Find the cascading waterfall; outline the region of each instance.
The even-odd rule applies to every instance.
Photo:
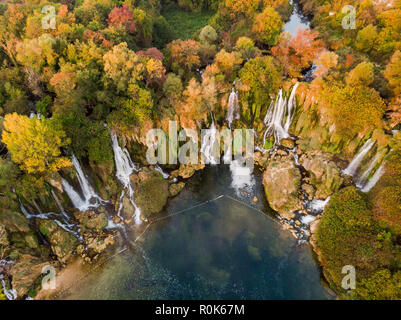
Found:
[[[81,211],[86,211],[93,207],[95,208],[105,201],[98,196],[90,184],[81,167],[77,158],[73,154],[72,160],[81,189],[83,197],[64,179],[62,177],[62,184],[65,191],[69,197],[75,208]]]
[[[14,289],[7,289],[3,274],[0,274],[0,282],[2,289],[3,287],[3,292],[7,299],[10,300],[16,300],[18,296],[17,291]],[[7,265],[10,265],[14,263],[12,262],[14,261],[10,260],[2,259],[4,260],[0,260],[0,270],[7,267]]]
[[[352,175],[350,176],[355,176],[357,173],[360,166],[366,155],[371,149],[374,146],[375,142],[370,139],[368,139],[365,143],[363,147],[361,149],[355,156],[351,162],[348,166],[343,172],[345,174]]]
[[[368,181],[369,176],[370,176],[377,164],[380,157],[380,153],[377,153],[374,158],[373,158],[369,164],[368,168],[363,172],[361,176],[357,178],[357,181],[356,186],[359,188],[363,188],[363,187]]]
[[[39,213],[33,214],[28,211],[19,198],[20,208],[25,217],[29,220],[37,218],[45,220],[53,220],[61,228],[65,231],[71,234],[75,237],[83,244],[83,238],[80,234],[80,228],[71,223],[70,222],[70,218],[67,213],[63,210],[58,214],[51,212],[47,213],[43,213],[38,207]],[[61,205],[58,201],[57,197],[55,197],[56,202],[60,209]],[[74,227],[76,227],[78,231],[74,231]],[[54,192],[52,191],[53,196],[55,196]]]
[[[168,173],[164,172],[160,166],[156,164],[154,167],[156,171],[157,171],[162,175],[164,179],[168,179],[170,176]]]
[[[226,120],[228,124],[229,128],[231,128],[231,125],[234,120],[239,120],[240,118],[239,105],[238,93],[236,92],[234,86],[229,96],[227,114]]]
[[[217,130],[212,112],[211,111],[211,115],[212,123],[209,129],[204,130],[205,134],[203,135],[201,148],[200,152],[204,155],[205,159],[205,163],[209,163],[213,165],[217,164],[219,161],[218,155],[215,154],[215,150],[216,146],[214,145],[218,142],[217,139]]]
[[[14,289],[7,290],[5,282],[3,279],[0,279],[0,282],[3,288],[3,292],[7,299],[10,300],[16,300],[17,298],[17,291]]]
[[[235,189],[237,197],[241,195],[241,190],[245,190],[249,192],[249,194],[252,190],[252,189],[255,184],[255,180],[252,174],[252,169],[248,167],[244,166],[237,160],[233,160],[230,164],[230,170],[232,174],[232,181],[231,186]]]
[[[384,163],[382,163],[382,164],[376,171],[372,177],[365,185],[361,190],[362,192],[366,193],[370,191],[376,184],[384,173]]]
[[[116,167],[116,177],[128,191],[128,195],[130,203],[132,204],[135,210],[134,216],[135,222],[138,225],[142,223],[141,216],[141,211],[134,201],[133,198],[134,193],[130,179],[130,175],[134,172],[138,171],[135,166],[131,159],[127,149],[123,149],[119,146],[118,142],[117,137],[113,132],[111,135],[112,145]],[[118,211],[118,215],[121,219],[120,213],[122,208],[122,201],[125,194],[124,189],[120,199],[120,206]]]
[[[275,144],[279,145],[282,139],[290,138],[289,131],[290,127],[295,114],[296,104],[296,99],[295,95],[299,83],[296,83],[293,88],[290,96],[288,100],[284,96],[281,88],[275,101],[273,100],[270,105],[264,119],[264,122],[266,126],[266,130],[264,136],[264,145],[266,141],[266,138],[273,135],[275,139]]]

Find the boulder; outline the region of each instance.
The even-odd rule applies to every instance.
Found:
[[[52,250],[57,257],[60,262],[65,263],[69,259],[72,254],[78,243],[77,239],[72,235],[58,226],[56,222],[52,220],[36,219],[36,222],[38,226],[40,231],[48,241],[50,243]]]
[[[82,212],[78,212],[74,213],[75,218],[80,222],[81,230],[83,233],[87,229],[93,230],[97,232],[101,232],[102,231],[107,227],[108,221],[108,220],[105,213],[102,213],[98,214],[90,210],[88,211]]]
[[[295,143],[294,140],[290,139],[283,139],[280,144],[284,147],[289,149],[293,149],[295,147]]]
[[[290,219],[294,216],[293,212],[303,209],[302,203],[298,196],[301,180],[301,173],[290,156],[279,160],[270,160],[263,175],[263,183],[267,199],[271,207],[286,219]]]
[[[135,203],[139,206],[141,210],[144,215],[148,215],[154,213],[160,212],[163,208],[167,202],[167,199],[169,195],[169,186],[167,181],[158,174],[149,177],[149,178],[138,183],[135,189]]]
[[[185,187],[185,183],[184,182],[180,182],[178,183],[170,184],[169,189],[169,195],[170,197],[174,197],[180,193],[183,189]]]
[[[89,237],[85,239],[88,249],[92,250],[97,254],[101,253],[106,250],[107,247],[113,245],[115,241],[112,235],[102,235],[104,236]]]
[[[33,256],[29,254],[20,254],[17,261],[13,264],[10,270],[10,274],[12,277],[12,287],[16,290],[19,297],[25,296],[29,291],[34,284],[36,280],[42,273],[42,269],[46,266],[51,265],[51,262],[44,261],[37,257]]]
[[[329,196],[338,191],[343,182],[340,169],[332,159],[331,155],[327,153],[322,151],[314,150],[315,151],[310,151],[304,154],[300,157],[299,162],[310,174],[310,181],[312,185],[316,188],[316,192],[315,197],[321,199],[325,199]]]
[[[29,225],[28,219],[21,213],[9,210],[0,210],[0,224],[4,226],[8,232],[29,232],[31,229]]]

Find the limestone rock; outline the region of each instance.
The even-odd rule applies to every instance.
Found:
[[[98,214],[90,210],[89,211],[81,212],[76,212],[74,215],[76,219],[80,222],[81,228],[81,229],[84,233],[86,229],[90,229],[98,232],[102,231],[107,227],[108,221],[106,216],[105,213],[102,213]]]
[[[168,182],[157,174],[149,178],[138,183],[135,190],[135,199],[136,203],[141,209],[143,214],[146,215],[159,212],[161,211],[167,202],[167,199],[169,195],[169,187]]]
[[[294,140],[290,139],[283,139],[280,144],[284,147],[289,149],[293,149],[295,147],[295,143]]]
[[[325,199],[332,194],[337,191],[338,191],[343,182],[343,178],[341,176],[341,170],[332,159],[331,155],[322,151],[314,150],[302,155],[299,160],[300,164],[310,173],[311,183],[313,185],[316,187],[316,197],[320,199]]]
[[[298,191],[300,186],[301,174],[299,170],[295,165],[294,161],[289,157],[278,160],[270,160],[263,175],[263,183],[267,199],[271,207],[281,215],[286,218],[292,217],[294,211],[301,210],[302,208],[302,203],[298,196]]]
[[[10,274],[12,277],[12,282],[11,282],[13,289],[17,290],[18,296],[22,296],[26,295],[31,287],[34,283],[37,278],[42,274],[42,268],[52,263],[46,262],[37,257],[33,256],[29,254],[20,254],[16,263],[11,266]]]
[[[4,226],[9,232],[29,232],[31,229],[29,225],[29,223],[25,216],[21,213],[8,210],[0,210],[0,224]]]
[[[35,219],[40,231],[45,237],[49,242],[53,251],[57,257],[60,262],[65,263],[69,258],[73,252],[77,245],[77,240],[74,236],[67,232],[57,225],[55,221],[51,220]]]
[[[178,182],[180,183],[172,184],[169,187],[169,195],[170,197],[174,197],[180,193],[183,189],[185,187],[185,183],[183,182]]]

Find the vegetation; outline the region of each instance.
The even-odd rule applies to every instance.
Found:
[[[95,185],[100,186],[115,200],[119,189],[111,177],[115,177],[110,132],[116,133],[138,162],[144,160],[146,131],[155,127],[166,129],[169,119],[178,121],[179,127],[198,130],[211,125],[211,110],[217,124],[224,127],[228,98],[233,86],[239,93],[241,119],[234,124],[239,128],[253,128],[260,138],[264,130],[263,118],[271,101],[282,87],[286,90],[313,68],[313,81],[301,83],[298,90],[298,123],[304,122],[300,138],[311,142],[308,148],[325,150],[346,161],[367,137],[375,137],[375,151],[392,150],[385,158],[383,177],[367,196],[352,187],[344,188],[333,196],[320,224],[317,242],[322,254],[324,272],[332,286],[342,297],[364,299],[399,298],[401,223],[401,135],[390,132],[401,128],[401,1],[397,0],[390,6],[369,0],[300,0],[303,11],[313,17],[313,29],[301,30],[294,38],[282,30],[293,8],[289,0],[197,0],[139,1],[125,0],[36,1],[20,0],[0,4],[0,125],[1,134],[0,155],[0,223],[8,227],[9,249],[22,248],[26,243],[23,239],[29,228],[20,213],[20,202],[55,210],[51,191],[60,188],[61,177],[72,177],[70,157],[73,153],[92,172]],[[358,274],[358,287],[350,296],[341,289],[341,268],[348,264],[356,265]],[[56,10],[56,29],[42,29],[42,6],[52,4]],[[343,29],[343,5],[353,5],[356,9],[356,29]],[[141,186],[146,202],[160,178]],[[8,219],[19,222],[18,227],[4,223]],[[265,147],[273,147],[273,139],[267,139]],[[38,247],[34,253],[42,257]],[[68,205],[68,199],[62,199],[63,204]]]

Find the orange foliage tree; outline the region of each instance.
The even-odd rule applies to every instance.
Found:
[[[320,54],[324,48],[324,42],[318,38],[318,32],[310,30],[299,30],[296,37],[292,38],[284,34],[278,46],[273,47],[272,50],[273,55],[277,58],[283,67],[286,74],[292,77],[300,77],[302,71],[310,67],[314,61]]]

